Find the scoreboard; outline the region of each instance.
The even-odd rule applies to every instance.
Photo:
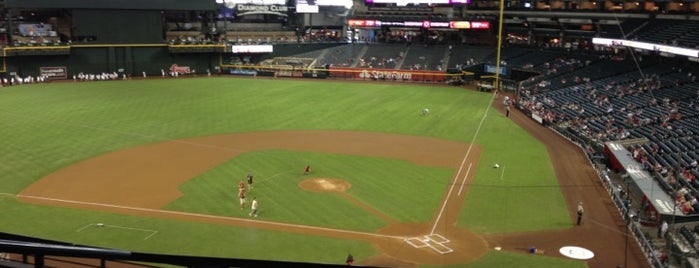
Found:
[[[211,10],[215,10],[216,4],[215,0],[4,0],[5,8],[55,8],[60,9],[64,8],[71,9],[121,9],[144,10],[200,10],[204,11]]]

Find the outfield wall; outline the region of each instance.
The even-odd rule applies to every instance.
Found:
[[[73,74],[81,73],[123,72],[130,76],[141,76],[144,71],[150,76],[155,75],[161,75],[161,69],[167,70],[174,64],[181,66],[187,66],[201,74],[206,73],[207,68],[214,74],[217,67],[229,60],[233,56],[252,56],[256,61],[269,57],[295,55],[300,53],[325,49],[339,45],[339,43],[320,44],[283,44],[274,46],[275,52],[270,54],[262,55],[240,55],[228,53],[204,53],[200,52],[188,53],[172,53],[166,44],[135,44],[113,45],[71,45],[69,55],[49,55],[38,53],[32,56],[5,56],[4,61],[4,73],[8,75],[14,73],[22,77],[40,75],[40,67],[66,67],[69,79]]]
[[[28,75],[35,76],[40,75],[40,67],[66,67],[68,77],[81,72],[86,73],[94,73],[111,72],[125,73],[130,76],[141,76],[144,71],[150,76],[155,75],[161,76],[161,69],[167,70],[174,64],[181,66],[187,66],[199,73],[206,73],[208,68],[212,73],[219,64],[221,53],[171,53],[166,45],[125,45],[123,46],[89,46],[81,47],[71,46],[69,55],[46,55],[5,57],[5,71],[6,75],[13,73],[23,77]]]

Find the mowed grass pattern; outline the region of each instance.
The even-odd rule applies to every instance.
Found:
[[[0,89],[0,193],[15,194],[43,176],[76,162],[123,148],[181,138],[250,131],[319,129],[373,131],[425,136],[471,142],[491,99],[491,95],[453,87],[318,81],[252,79],[223,77],[213,78],[41,84]],[[456,171],[417,166],[398,160],[299,152],[265,151],[241,155],[185,184],[180,188],[188,195],[166,207],[175,210],[196,211],[229,216],[242,215],[234,198],[235,181],[251,170],[256,174],[258,188],[251,195],[259,195],[263,215],[280,221],[297,222],[357,230],[374,230],[386,223],[331,194],[298,192],[298,198],[291,201],[313,203],[304,197],[319,201],[311,207],[286,209],[292,202],[281,201],[280,193],[293,189],[302,167],[287,158],[300,158],[330,160],[319,171],[324,175],[349,180],[354,186],[347,193],[401,222],[429,220],[438,207],[433,204],[447,191],[446,182]],[[359,261],[377,253],[374,248],[364,243],[198,223],[135,217],[97,212],[29,205],[3,199],[4,215],[0,220],[1,231],[94,245],[163,253],[310,261],[340,263],[350,249]],[[501,114],[490,110],[475,141],[483,148],[483,154],[468,191],[468,197],[458,224],[481,233],[493,233],[549,229],[569,226],[570,222],[545,149]],[[81,226],[95,222],[162,230],[147,243],[131,241],[104,241],[74,233]],[[347,222],[344,212],[313,220],[313,206],[327,212],[340,205],[353,219]],[[497,161],[506,166],[504,175],[489,166]],[[419,115],[425,106],[433,112],[428,118]],[[510,221],[513,210],[519,217],[516,224]],[[414,194],[422,186],[426,199]],[[561,262],[554,267],[580,267]],[[355,165],[363,167],[366,171],[356,172]],[[533,260],[530,267],[550,267],[537,265]],[[513,207],[503,211],[502,206]]]

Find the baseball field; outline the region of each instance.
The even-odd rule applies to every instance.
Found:
[[[626,239],[621,223],[593,170],[577,148],[516,111],[507,118],[501,110],[501,97],[460,87],[414,84],[212,77],[92,82],[65,82],[0,88],[0,231],[79,244],[153,253],[342,264],[351,252],[356,264],[403,267],[609,267],[630,262],[629,268],[647,266],[638,252],[625,253]],[[565,246],[578,246],[594,251],[594,257],[583,260],[564,257],[558,250]],[[249,173],[254,175],[253,187],[247,189],[247,204],[240,208],[237,185]],[[582,226],[574,225],[576,204],[584,200],[586,214]],[[259,217],[249,217],[252,197],[259,201]],[[534,246],[543,254],[527,253]],[[311,166],[310,174],[303,174],[306,165]]]

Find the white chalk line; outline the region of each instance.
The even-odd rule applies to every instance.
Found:
[[[365,232],[346,230],[322,227],[268,221],[263,221],[250,219],[231,217],[212,215],[187,212],[174,211],[155,209],[134,207],[108,204],[89,202],[69,200],[36,196],[26,195],[16,195],[5,193],[0,193],[1,195],[18,198],[24,198],[41,200],[64,203],[95,206],[137,211],[164,214],[176,215],[224,220],[232,221],[255,222],[260,222],[268,225],[289,227],[301,229],[316,230],[331,232],[359,235],[374,237],[391,238],[404,240],[406,237],[399,236],[387,235]]]
[[[457,174],[454,178],[449,189],[439,212],[432,227],[430,234],[434,234],[436,228],[439,222],[449,200],[452,192],[454,188],[455,184],[454,182],[458,181],[461,172],[467,159],[469,157],[474,144],[484,123],[490,109],[493,101],[497,95],[495,92],[491,98],[482,117],[476,130],[468,147],[464,157],[457,172]]]
[[[261,181],[260,179],[260,183],[264,182],[269,181],[274,178],[276,177],[290,173],[290,171],[285,171],[287,172],[281,172],[270,176],[262,179]]]
[[[460,186],[460,188],[458,192],[458,196],[461,196],[462,192],[467,180],[473,163],[469,163],[469,165],[465,175],[464,176]]]
[[[81,232],[86,229],[95,226],[99,228],[109,228],[122,229],[132,231],[137,231],[150,233],[142,240],[147,240],[159,232],[159,231],[155,230],[139,228],[129,227],[116,225],[100,224],[96,224],[92,223],[94,224],[88,224],[84,226],[77,230],[75,231],[77,232]]]
[[[404,241],[409,244],[415,248],[421,248],[428,247],[438,253],[444,255],[455,251],[446,245],[450,240],[441,235],[437,234],[431,234],[420,237],[413,237],[405,239]],[[434,245],[438,245],[441,249],[436,246]]]

